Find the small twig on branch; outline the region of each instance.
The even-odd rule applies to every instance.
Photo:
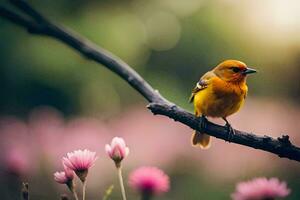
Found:
[[[103,65],[126,81],[151,103],[147,107],[155,114],[165,115],[190,127],[201,132],[204,132],[212,136],[225,140],[227,140],[229,134],[226,127],[209,122],[203,127],[200,126],[200,120],[192,114],[179,107],[165,99],[158,91],[153,89],[139,74],[123,61],[107,51],[97,46],[93,43],[73,32],[67,29],[57,25],[48,20],[41,14],[32,7],[24,0],[10,0],[10,3],[20,10],[27,18],[21,16],[12,11],[0,6],[0,16],[19,26],[25,28],[28,32],[33,34],[49,36],[58,40],[73,48],[87,58]],[[251,133],[235,130],[235,134],[230,142],[262,150],[276,154],[280,157],[284,157],[293,160],[300,161],[300,148],[291,143],[288,136],[283,136],[277,139],[267,136],[259,136]]]

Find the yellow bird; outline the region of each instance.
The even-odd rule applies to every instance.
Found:
[[[204,74],[197,83],[195,88],[193,90],[190,98],[190,102],[193,102],[194,106],[195,114],[198,117],[202,117],[203,120],[206,120],[206,116],[210,117],[221,118],[225,121],[230,135],[234,134],[234,130],[229,123],[226,118],[231,115],[237,112],[242,106],[247,95],[248,88],[246,82],[246,78],[248,74],[254,73],[257,71],[250,68],[244,63],[240,61],[236,60],[226,60],[218,65],[212,70]],[[192,137],[192,145],[204,149],[210,148],[210,136],[206,134],[195,131]]]

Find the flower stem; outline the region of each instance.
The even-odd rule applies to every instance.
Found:
[[[83,187],[82,192],[82,200],[85,200],[86,192],[86,181],[87,183],[86,179],[83,183],[83,185],[82,189]]]
[[[72,190],[72,193],[75,199],[75,200],[79,200],[78,197],[78,196],[75,190]]]
[[[143,192],[141,198],[141,200],[150,200],[152,196],[151,194],[147,192]]]
[[[74,180],[69,180],[66,184],[73,195],[75,199],[75,200],[79,200],[78,197],[78,196],[75,189],[75,185],[73,181]]]
[[[118,176],[120,184],[122,196],[123,198],[123,200],[126,200],[126,196],[123,180],[121,167],[119,167],[117,168],[118,172]]]

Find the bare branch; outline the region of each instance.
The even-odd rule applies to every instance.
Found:
[[[0,7],[0,15],[4,18],[22,27],[29,29],[36,29],[35,25],[36,24],[34,24],[28,20],[17,14],[3,7]],[[33,28],[34,26],[35,28]]]
[[[27,16],[33,19],[29,20],[7,9],[0,7],[0,16],[19,26],[26,28],[30,33],[49,36],[60,41],[73,48],[87,58],[103,65],[118,75],[132,86],[136,90],[150,102],[148,108],[155,114],[165,115],[190,127],[201,132],[203,132],[220,139],[227,140],[229,134],[226,127],[214,124],[210,122],[206,122],[204,127],[200,126],[201,122],[198,118],[167,100],[155,90],[135,71],[123,61],[109,52],[97,46],[88,40],[69,30],[53,23],[48,20],[41,14],[34,9],[24,0],[10,0],[10,2]],[[268,136],[259,136],[251,133],[235,130],[235,134],[232,138],[230,142],[262,150],[293,160],[300,161],[300,148],[291,143],[288,136],[283,136],[280,138],[275,139]]]
[[[6,12],[1,12],[3,10],[9,11],[8,10],[0,7],[0,15],[4,18],[16,24],[26,28],[30,33],[50,36],[72,47],[88,59],[93,60],[103,65],[120,76],[125,80],[140,93],[150,102],[162,101],[166,101],[163,97],[150,86],[142,77],[123,61],[109,52],[97,46],[91,42],[75,33],[63,27],[56,25],[42,17],[43,20],[39,20],[38,23],[33,21],[20,24],[15,18],[9,17],[7,16]],[[14,5],[19,4],[16,2],[21,2],[20,4],[25,4],[31,8],[27,13],[24,5],[21,9],[28,14],[35,10],[22,0],[12,0]],[[42,16],[36,11],[34,11],[35,15]],[[13,13],[11,10],[9,13]]]
[[[30,16],[38,23],[47,23],[47,20],[38,12],[29,5],[26,1],[22,0],[9,0],[11,4],[12,4],[16,7],[21,11],[22,11],[26,14]]]
[[[276,154],[280,157],[284,157],[293,160],[300,161],[300,148],[293,145],[289,140],[289,136],[285,135],[279,138],[275,139],[266,135],[260,136],[254,134],[241,131],[235,129],[235,133],[230,140],[230,142],[267,151]],[[200,127],[199,119],[192,114],[187,112],[181,108],[177,106],[173,105],[156,103],[151,103],[147,106],[154,114],[158,114],[167,116],[188,126],[196,130],[200,130],[210,135],[223,140],[227,141],[228,137],[228,131],[226,127],[215,124],[210,122],[206,122],[204,127]]]

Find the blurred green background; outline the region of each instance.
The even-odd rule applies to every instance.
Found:
[[[76,0],[45,1],[31,0],[32,5],[52,20],[71,28],[102,47],[117,55],[129,64],[168,99],[192,112],[192,106],[187,102],[192,88],[201,75],[226,59],[239,59],[260,72],[249,78],[249,107],[240,115],[249,117],[244,120],[256,121],[247,111],[256,112],[255,116],[268,116],[269,126],[263,126],[259,129],[263,134],[275,129],[278,136],[284,132],[291,134],[293,141],[300,145],[299,136],[295,133],[299,132],[300,108],[300,2],[296,0],[235,1],[231,0],[115,0]],[[138,110],[154,120],[144,107],[147,102],[125,82],[105,68],[84,58],[68,47],[50,38],[30,35],[22,29],[0,18],[0,96],[0,116],[13,116],[26,122],[34,109],[41,106],[48,106],[57,110],[68,120],[78,117],[96,118],[104,123],[130,115]],[[300,173],[299,164],[285,159],[279,160],[275,156],[267,155],[271,158],[268,165],[276,165],[276,169],[266,170],[265,165],[258,165],[255,169],[241,171],[239,175],[228,180],[207,175],[202,179],[201,165],[193,164],[178,166],[174,161],[165,168],[173,181],[172,191],[161,199],[229,199],[229,195],[234,189],[234,184],[238,180],[255,176],[282,176],[292,188],[293,192],[289,199],[299,199]],[[57,193],[41,193],[35,188],[37,194],[45,199],[53,199],[58,192],[56,188],[52,190]],[[176,162],[194,160],[184,151],[175,158]],[[39,172],[34,177],[41,179],[43,173],[49,174],[47,181],[53,185],[51,170],[47,172]],[[242,117],[237,116],[234,120],[238,127],[244,128]],[[261,125],[266,119],[262,117],[260,122],[253,122],[250,131]],[[282,129],[282,118],[287,115],[286,122],[289,129]],[[46,185],[35,186],[45,188],[39,191],[48,191]],[[152,124],[147,120],[145,116],[145,124]],[[187,138],[186,148],[190,148]],[[234,146],[236,150],[244,147]],[[3,1],[0,5],[9,5]],[[198,153],[197,149],[193,151],[194,155]],[[140,164],[146,161],[140,159]],[[292,170],[280,171],[287,168]],[[163,123],[162,128],[168,126]]]

